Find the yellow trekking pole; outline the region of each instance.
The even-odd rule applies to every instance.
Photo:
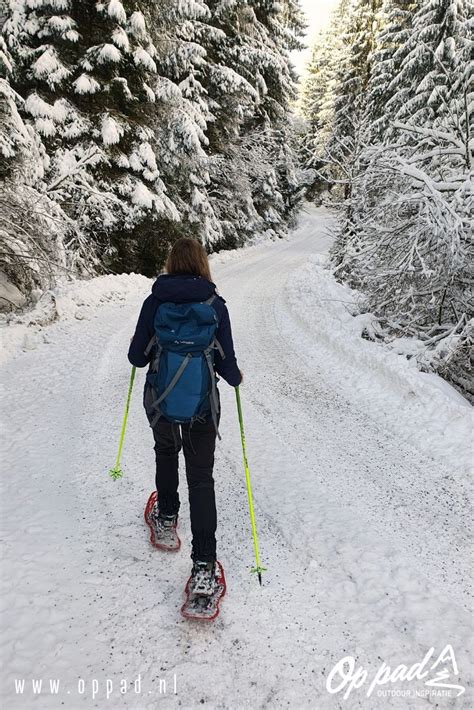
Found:
[[[136,371],[136,367],[133,365],[131,373],[129,386],[125,409],[120,436],[119,445],[115,466],[109,470],[109,474],[113,480],[116,480],[123,477],[123,472],[120,465],[121,454],[124,441],[129,409],[134,380]]]
[[[239,386],[235,387],[238,415],[240,428],[243,456],[247,492],[251,525],[256,564],[255,568],[250,571],[257,574],[259,583],[262,585],[262,578],[261,573],[267,569],[261,566],[260,562],[258,540],[254,513],[252,492],[250,476],[246,452],[246,446],[244,428],[241,404]]]

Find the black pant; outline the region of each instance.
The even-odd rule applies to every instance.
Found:
[[[153,428],[155,442],[156,466],[156,485],[160,512],[165,515],[174,515],[178,513],[180,506],[178,490],[178,455],[182,446],[185,459],[189,497],[192,537],[192,555],[193,560],[212,561],[216,560],[216,540],[215,536],[217,520],[213,473],[216,432],[211,417],[207,417],[204,421],[199,420],[191,424],[172,424],[162,417]]]

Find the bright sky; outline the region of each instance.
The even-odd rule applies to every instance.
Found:
[[[306,15],[308,24],[306,43],[310,46],[304,52],[292,52],[292,59],[295,66],[299,73],[302,74],[306,64],[310,58],[311,54],[311,46],[318,31],[322,28],[327,25],[331,12],[339,1],[337,0],[300,0],[300,4]]]

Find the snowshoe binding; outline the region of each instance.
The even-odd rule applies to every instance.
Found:
[[[180,538],[177,533],[177,516],[164,516],[160,515],[156,490],[150,496],[146,506],[144,515],[145,521],[150,530],[150,543],[157,549],[164,551],[179,551],[181,544]]]
[[[186,599],[182,607],[181,612],[183,617],[190,620],[211,621],[215,619],[219,613],[220,600],[226,591],[226,583],[223,568],[220,562],[205,562],[195,561],[193,565],[193,570],[185,588]]]

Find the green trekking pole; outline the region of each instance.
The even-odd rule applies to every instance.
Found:
[[[120,461],[125,434],[131,397],[134,381],[136,371],[136,367],[133,365],[131,372],[130,380],[126,402],[120,437],[118,451],[114,467],[109,470],[109,474],[113,480],[116,480],[123,477],[123,472],[120,465]]]
[[[251,572],[257,573],[259,583],[262,585],[262,572],[267,570],[260,565],[259,549],[254,510],[251,483],[246,451],[246,446],[242,411],[239,386],[235,387],[238,415],[240,428],[243,456],[247,492],[251,525],[256,564],[255,568],[252,569]]]

